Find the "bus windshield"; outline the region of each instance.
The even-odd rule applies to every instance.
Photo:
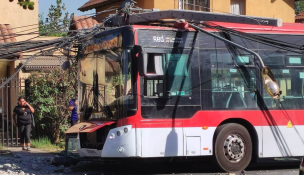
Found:
[[[135,104],[133,96],[133,89],[131,81],[131,62],[130,51],[120,48],[90,54],[80,61],[80,87],[81,93],[80,99],[81,111],[86,119],[116,120],[120,118],[124,117],[122,111],[126,110],[135,109]]]

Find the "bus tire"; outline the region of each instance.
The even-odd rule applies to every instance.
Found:
[[[218,166],[223,170],[227,172],[234,172],[244,170],[249,164],[251,160],[252,156],[252,143],[251,138],[249,133],[245,127],[239,124],[233,123],[230,123],[219,126],[216,131],[215,134],[214,156]]]

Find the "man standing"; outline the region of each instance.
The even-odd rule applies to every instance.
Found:
[[[77,124],[78,120],[77,110],[78,108],[78,92],[76,92],[75,97],[74,99],[73,99],[69,102],[68,111],[72,111],[70,119],[71,127],[76,124]]]

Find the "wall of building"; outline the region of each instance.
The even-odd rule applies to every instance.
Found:
[[[21,6],[17,4],[18,0],[14,0],[11,2],[8,0],[3,0],[2,2],[1,0],[0,13],[0,24],[10,24],[13,30],[13,31],[16,35],[16,40],[19,41],[23,41],[38,36],[38,0],[30,0],[30,1],[35,3],[34,6],[34,10],[25,9]],[[15,71],[15,63],[11,61],[7,62],[0,62],[0,78],[3,78],[8,77],[14,73]],[[34,32],[35,32],[35,34],[27,34]],[[8,67],[9,65],[9,71],[8,69],[7,71]]]
[[[19,0],[13,0],[12,2],[8,0],[2,0],[0,7],[0,24],[10,24],[13,30],[16,35],[16,41],[24,41],[38,36],[38,10],[39,5],[38,0],[29,0],[34,3],[34,10],[25,9],[21,6],[17,4]],[[16,85],[15,84],[9,84],[14,87],[0,89],[0,97],[4,100],[2,104],[0,101],[0,107],[4,106],[4,111],[6,111],[9,116],[12,117],[12,111],[17,102],[17,98],[21,95],[22,88],[15,89]],[[1,63],[0,61],[0,78],[4,78],[9,77],[16,72],[16,68],[19,64],[20,60],[14,61],[9,61],[5,62],[0,56]],[[29,75],[21,74],[19,73],[13,78],[27,77]],[[24,82],[22,85],[18,83],[18,86],[24,86]],[[27,34],[29,33],[35,33],[33,34]],[[3,94],[1,93],[3,89]],[[15,82],[16,80],[12,81]]]
[[[295,21],[295,14],[294,7],[295,9],[295,4],[294,0],[283,0],[285,1],[279,0],[273,0],[269,1],[261,0],[250,0],[246,1],[246,15],[257,16],[269,17],[274,18],[279,18],[283,20],[283,22],[287,22],[294,23]]]
[[[0,78],[6,78],[6,77],[8,70],[8,66],[10,63],[11,62],[6,62],[2,61],[1,63],[0,61]]]
[[[210,12],[221,13],[230,13],[230,4],[231,0],[210,0]]]
[[[252,16],[266,17],[273,18],[279,18],[283,20],[283,22],[294,23],[295,21],[295,10],[294,12],[295,5],[295,1],[293,0],[267,0],[269,1],[263,0],[244,0],[245,2],[245,15]],[[211,12],[223,12],[230,13],[230,4],[231,0],[210,0],[210,6]]]
[[[245,15],[252,16],[266,17],[273,18],[280,18],[284,22],[295,23],[295,14],[294,10],[295,6],[294,0],[267,0],[269,1],[263,0],[245,0]],[[145,0],[137,0],[137,6],[141,7],[145,9],[149,9],[156,8],[161,10],[172,9],[178,9],[178,0],[153,0],[149,1]],[[230,13],[230,6],[231,0],[210,0],[210,11],[218,13]],[[96,11],[99,12],[108,8],[115,5],[121,5],[121,2],[116,3],[97,8]],[[100,16],[100,18],[108,17],[107,16],[112,13],[107,13]]]
[[[30,1],[35,3],[34,8],[34,10],[30,10],[28,9],[24,10],[21,6],[17,4],[18,0],[15,0],[11,2],[8,0],[3,0],[1,1],[0,10],[0,24],[10,24],[12,27],[14,32],[19,34],[23,34],[31,32],[38,32],[38,0],[30,0]],[[31,35],[25,35],[16,37],[17,41],[22,41],[36,36],[39,34],[33,34]],[[22,26],[26,26],[28,27],[20,28],[16,28]],[[28,26],[31,25],[33,26]]]
[[[178,1],[176,0],[136,0],[136,6],[146,9],[151,9],[156,8],[161,10],[172,9],[177,9],[178,7]],[[123,1],[119,2],[113,3],[103,6],[99,7],[96,8],[96,13],[103,11],[113,6],[119,6],[121,5]],[[112,12],[104,13],[97,16],[96,18],[99,23],[101,19],[103,19],[111,14],[115,14],[115,11]]]
[[[173,9],[178,9],[178,4],[179,4],[177,0],[154,0],[154,8],[162,10]]]
[[[100,7],[97,7],[96,9],[96,13],[101,12],[114,6],[119,6],[119,8],[122,2],[117,2],[115,3],[111,3],[111,4]],[[107,17],[111,14],[115,14],[115,11],[110,11],[112,12],[103,13],[96,16],[96,20],[99,22],[106,17]]]
[[[137,6],[142,8],[149,9],[156,8],[155,5],[155,1],[157,0],[148,0],[150,1],[144,0],[137,0],[136,2],[138,3],[136,4]]]

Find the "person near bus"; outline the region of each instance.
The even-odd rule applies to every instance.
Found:
[[[20,131],[20,141],[22,146],[22,150],[25,150],[30,151],[30,136],[32,120],[32,116],[31,116],[34,112],[35,111],[33,107],[27,102],[26,102],[25,98],[21,96],[21,97],[18,98],[18,103],[16,107],[14,108],[13,113],[13,120],[15,125],[18,126],[18,130]],[[15,119],[17,115],[17,123]]]
[[[74,98],[69,102],[68,111],[71,111],[70,121],[71,127],[76,124],[78,123],[78,117],[77,113],[78,105],[78,94],[76,91],[75,97],[76,98]]]

